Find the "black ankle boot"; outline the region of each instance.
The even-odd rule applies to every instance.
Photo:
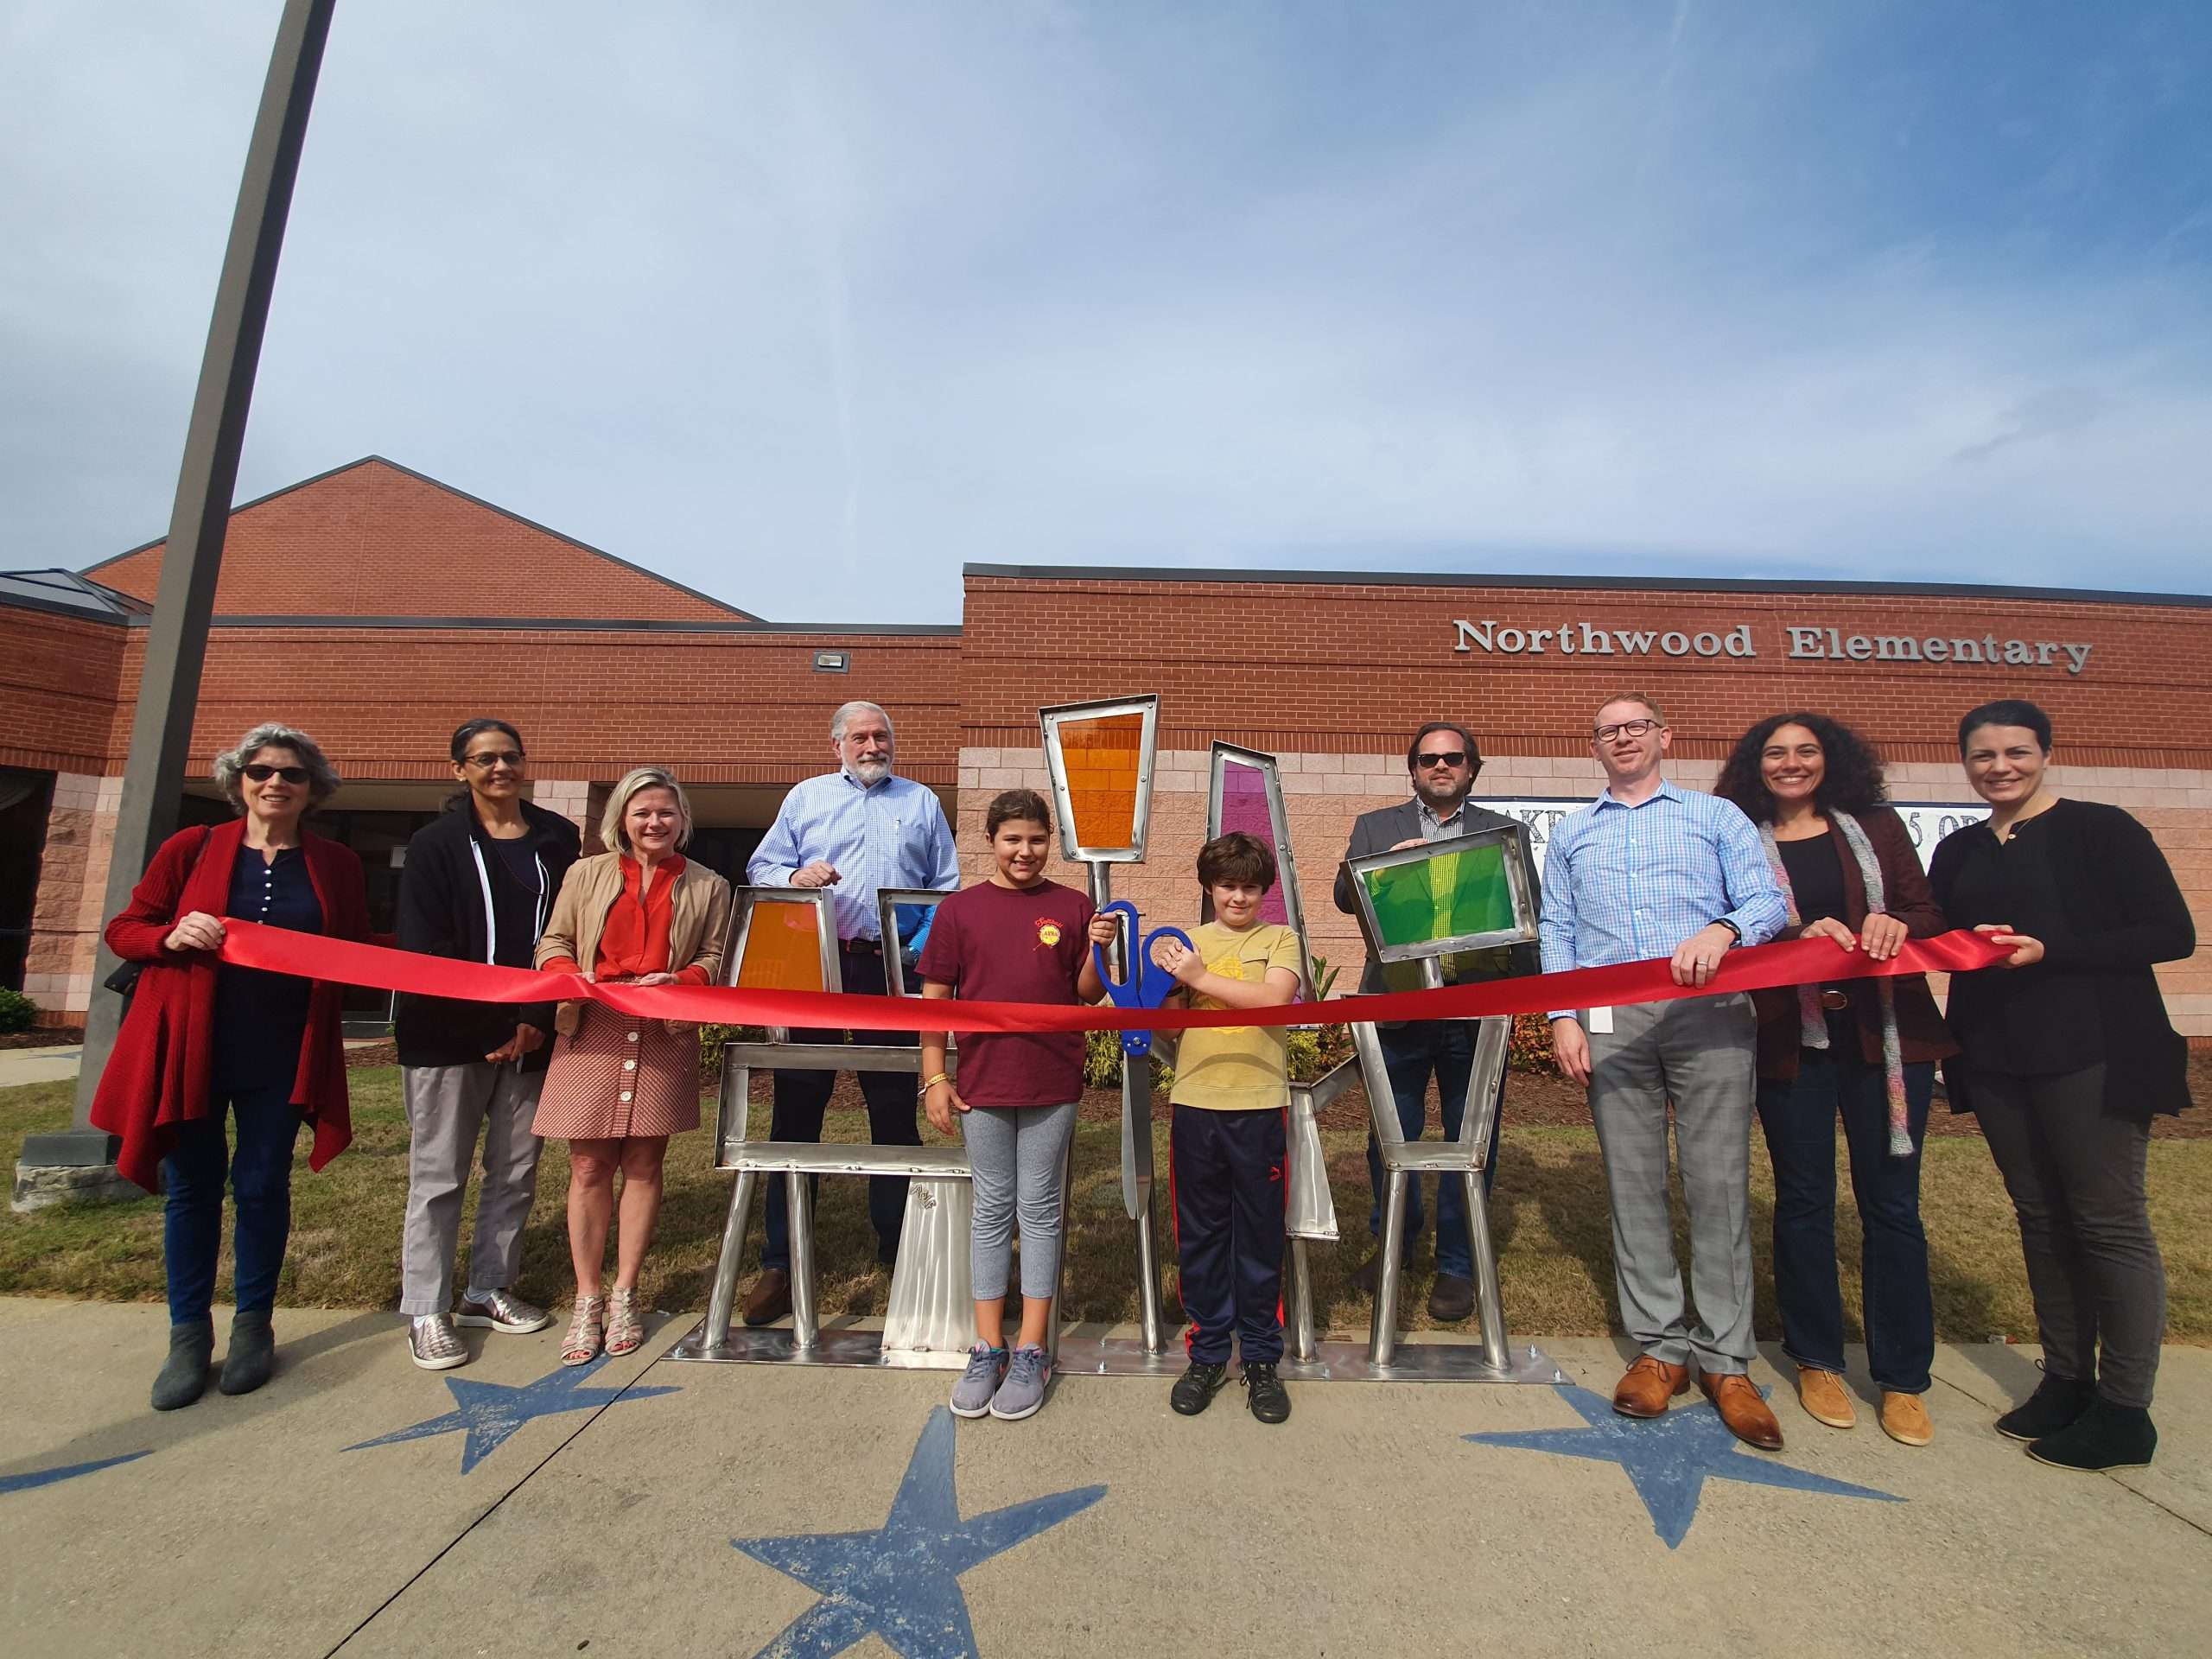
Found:
[[[2032,1442],[2053,1434],[2071,1425],[2088,1409],[2095,1397],[2094,1385],[2090,1382],[2045,1375],[2029,1400],[1996,1420],[1994,1427],[1999,1433],[2014,1440]]]
[[[274,1342],[270,1313],[265,1311],[241,1311],[234,1316],[228,1347],[218,1384],[222,1394],[232,1395],[250,1393],[265,1384],[273,1370]]]
[[[153,1383],[150,1405],[157,1411],[175,1410],[195,1402],[205,1391],[213,1350],[212,1318],[203,1318],[171,1325],[168,1356]]]
[[[2158,1438],[2147,1408],[2120,1406],[2098,1396],[2073,1424],[2030,1445],[2029,1456],[2048,1465],[2081,1471],[2099,1471],[2147,1466],[2152,1460]]]

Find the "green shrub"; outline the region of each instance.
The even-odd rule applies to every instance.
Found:
[[[15,1033],[29,1030],[35,1025],[37,1010],[36,1006],[29,997],[14,990],[0,988],[0,1033]]]

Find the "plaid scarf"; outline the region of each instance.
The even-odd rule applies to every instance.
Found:
[[[1888,1096],[1889,1154],[1895,1157],[1910,1157],[1913,1154],[1892,982],[1885,976],[1875,982],[1881,1010],[1883,1048]],[[1841,832],[1856,861],[1862,878],[1869,915],[1885,910],[1885,888],[1878,859],[1864,830],[1855,818],[1844,811],[1830,811],[1827,816]],[[1820,1000],[1821,987],[1808,984],[1798,987],[1802,1046],[1823,1051],[1831,1046],[1827,1020]],[[1789,925],[1796,928],[1802,923],[1771,823],[1761,823],[1760,834],[1787,906]]]

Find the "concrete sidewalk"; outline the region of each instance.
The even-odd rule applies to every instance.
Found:
[[[1850,1433],[1814,1425],[1777,1386],[1788,1449],[1771,1458],[1736,1447],[1701,1401],[1652,1424],[1616,1419],[1605,1406],[1623,1354],[1607,1340],[1543,1344],[1579,1388],[1335,1383],[1298,1387],[1290,1425],[1260,1427],[1231,1389],[1200,1420],[1175,1418],[1157,1381],[1068,1376],[1031,1423],[954,1422],[944,1374],[658,1363],[691,1316],[659,1322],[642,1354],[578,1374],[557,1367],[558,1329],[525,1338],[467,1332],[477,1363],[436,1376],[410,1365],[393,1314],[281,1313],[279,1376],[260,1394],[156,1416],[144,1400],[166,1339],[160,1307],[0,1301],[0,1509],[9,1543],[0,1570],[8,1651],[42,1655],[1026,1654],[1397,1654],[1461,1652],[2169,1654],[2200,1649],[2212,1619],[2212,1351],[2170,1349],[2160,1382],[2158,1464],[2123,1478],[2064,1475],[2031,1464],[1988,1422],[2035,1380],[2031,1350],[1954,1346],[1938,1358],[1933,1447],[1897,1447],[1866,1419]]]
[[[78,1075],[82,1052],[81,1043],[0,1050],[0,1088],[73,1079]]]

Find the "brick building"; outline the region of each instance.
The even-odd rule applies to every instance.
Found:
[[[321,824],[362,852],[380,912],[397,883],[392,855],[451,787],[445,742],[461,718],[497,712],[527,735],[537,798],[591,823],[607,783],[646,760],[673,765],[696,797],[702,858],[735,871],[791,783],[828,765],[828,714],[851,696],[882,702],[897,720],[900,770],[937,788],[954,813],[969,874],[981,871],[982,807],[999,787],[1045,782],[1034,710],[1047,703],[1158,691],[1162,700],[1151,857],[1116,881],[1152,919],[1190,917],[1210,742],[1224,738],[1280,757],[1318,950],[1340,962],[1358,955],[1354,929],[1328,906],[1325,887],[1357,812],[1404,798],[1406,741],[1424,718],[1459,718],[1477,730],[1486,761],[1477,791],[1542,825],[1598,789],[1586,724],[1605,695],[1631,686],[1661,699],[1676,733],[1673,775],[1707,785],[1735,734],[1766,712],[1808,704],[1853,724],[1881,745],[1898,802],[1924,805],[1927,836],[1974,800],[1959,772],[1953,734],[1957,715],[1990,696],[2029,696],[2053,714],[2063,791],[2126,806],[2156,832],[2212,941],[2212,740],[2170,717],[2207,702],[2212,599],[1963,587],[969,567],[960,626],[772,624],[378,458],[369,458],[236,510],[192,740],[195,774],[256,720],[283,717],[316,735],[347,779]],[[156,542],[78,573],[24,572],[0,578],[0,962],[55,1024],[82,1018],[143,644],[163,550]],[[2212,1042],[2212,945],[2161,972],[2177,1026]],[[220,813],[211,784],[192,784],[188,821]]]

